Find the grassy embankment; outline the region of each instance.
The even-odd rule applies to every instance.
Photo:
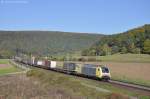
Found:
[[[148,99],[148,96],[142,96],[138,94],[140,93],[132,92],[132,91],[121,88],[115,87],[111,85],[108,83],[91,80],[83,78],[80,78],[75,76],[67,75],[59,73],[46,70],[39,69],[35,69],[27,72],[27,76],[33,77],[39,80],[40,80],[41,84],[47,88],[50,87],[53,89],[63,90],[62,91],[63,93],[67,93],[71,95],[74,95],[83,97],[83,99],[117,99],[127,99],[130,97],[128,96],[140,97],[142,99],[143,97],[147,97]]]
[[[10,64],[8,59],[0,59],[0,75],[4,75],[10,73],[18,72],[21,71],[21,70],[15,67]]]

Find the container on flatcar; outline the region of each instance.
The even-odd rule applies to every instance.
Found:
[[[44,60],[42,66],[49,68],[56,68],[56,61]]]
[[[50,67],[50,63],[51,64],[49,60],[45,60],[43,65],[47,67]]]
[[[57,62],[56,61],[44,60],[34,60],[35,67],[36,66],[38,66],[46,68],[56,68]]]
[[[35,57],[31,57],[31,65],[34,65],[35,63]]]
[[[38,59],[36,57],[33,64],[35,66],[37,66]]]
[[[75,63],[71,63],[65,62],[63,66],[63,69],[70,72],[75,72],[76,68],[76,64]]]
[[[42,60],[38,60],[37,63],[38,66],[42,66],[44,63],[44,61]]]
[[[55,61],[50,61],[50,68],[56,68],[57,64],[57,62]]]

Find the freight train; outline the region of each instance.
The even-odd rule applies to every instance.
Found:
[[[36,67],[45,68],[43,69],[57,70],[62,71],[69,74],[83,75],[84,76],[97,78],[102,80],[109,81],[111,77],[109,68],[106,66],[102,65],[86,64],[79,63],[69,62],[64,62],[63,61],[62,66],[59,66],[58,62],[57,61],[53,61],[45,59],[46,60],[39,59],[32,57],[34,58],[27,58],[15,57],[14,60],[25,64],[31,65]]]

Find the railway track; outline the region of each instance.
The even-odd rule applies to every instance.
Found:
[[[133,88],[141,90],[149,91],[150,93],[150,87],[146,87],[146,86],[139,85],[128,83],[123,82],[114,80],[109,80],[109,83],[114,84],[115,84],[119,85]]]
[[[136,90],[139,92],[145,92],[147,96],[148,94],[150,97],[150,87],[139,85],[128,83],[123,82],[114,80],[109,80],[109,82],[105,82],[105,83],[109,83],[115,86],[121,86],[122,88],[131,89],[131,91],[135,89]],[[62,73],[69,74],[71,73],[66,73],[68,72],[61,70],[63,69],[47,69],[49,70]],[[86,77],[74,74],[71,75],[82,77],[83,79],[83,77],[86,78],[88,77]],[[97,79],[93,79],[89,78],[92,80],[94,80],[99,81]],[[19,64],[24,64],[22,63],[20,63],[16,62]],[[26,64],[22,65],[24,66]],[[29,66],[28,64],[27,66]],[[36,68],[35,66],[34,68]],[[39,66],[38,68],[40,68]]]

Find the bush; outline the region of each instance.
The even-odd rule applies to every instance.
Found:
[[[148,39],[144,41],[144,53],[146,54],[150,54],[150,39]]]
[[[141,52],[140,48],[135,48],[134,50],[133,48],[133,53],[136,54],[140,54]]]
[[[123,54],[127,53],[127,48],[126,47],[122,47],[121,52],[121,54]]]

